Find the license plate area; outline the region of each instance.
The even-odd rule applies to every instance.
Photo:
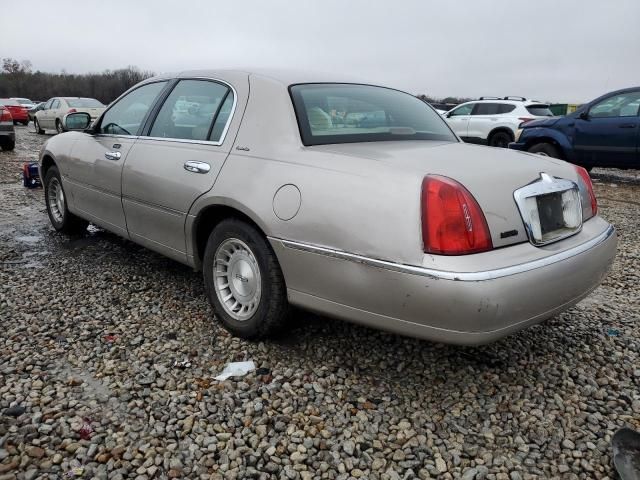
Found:
[[[568,180],[555,178],[543,173],[540,180],[515,191],[514,196],[519,208],[530,242],[537,246],[545,245],[562,239],[578,233],[582,227],[582,206],[578,187],[575,183]]]

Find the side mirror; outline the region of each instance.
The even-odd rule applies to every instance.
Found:
[[[89,114],[85,112],[74,112],[66,115],[63,119],[64,126],[66,130],[84,130],[90,126],[91,122],[91,118]]]
[[[588,120],[589,119],[589,115],[588,110],[585,109],[585,110],[580,113],[579,118],[584,120]]]

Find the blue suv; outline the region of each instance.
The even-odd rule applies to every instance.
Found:
[[[589,170],[593,167],[640,168],[640,87],[615,91],[602,96],[582,106],[570,115],[527,122],[521,125],[514,142],[509,144],[508,148],[560,158],[584,167]]]

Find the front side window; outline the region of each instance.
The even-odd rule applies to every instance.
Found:
[[[457,116],[470,115],[472,111],[475,104],[467,104],[459,107],[453,110],[449,113],[449,116]]]
[[[156,118],[148,136],[167,138],[208,141],[219,141],[230,112],[233,101],[233,94],[227,86],[213,81],[199,80],[180,80],[165,101]]]
[[[629,92],[613,96],[601,101],[590,108],[589,112],[589,116],[595,118],[626,117],[638,115],[638,106],[640,103],[640,91],[636,91],[634,92]]]
[[[302,140],[305,145],[312,145],[380,141],[415,140],[442,140],[456,142],[456,138],[444,121],[434,110],[416,97],[396,90],[380,87],[352,84],[300,84],[291,86],[290,90],[300,129]]]
[[[166,85],[167,81],[162,81],[144,85],[134,90],[116,102],[103,116],[99,128],[99,133],[105,134],[122,135],[139,135],[142,125],[143,120],[159,95]]]

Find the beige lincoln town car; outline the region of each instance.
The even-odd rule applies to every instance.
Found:
[[[574,305],[599,285],[614,259],[617,239],[614,228],[599,215],[589,174],[582,168],[553,158],[462,143],[433,108],[408,93],[380,86],[343,82],[337,77],[287,73],[231,71],[194,71],[147,79],[123,94],[93,123],[87,113],[69,113],[63,119],[67,133],[50,138],[39,155],[49,218],[55,229],[69,234],[83,231],[90,222],[203,272],[205,288],[217,318],[233,334],[248,338],[264,337],[283,325],[292,305],[378,328],[437,341],[466,344],[490,342],[548,318]]]

